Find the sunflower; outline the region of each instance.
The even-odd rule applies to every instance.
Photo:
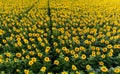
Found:
[[[55,65],[59,65],[59,61],[57,60],[55,60],[54,63]]]
[[[114,73],[120,73],[120,68],[115,68],[114,71]]]
[[[77,70],[77,67],[74,65],[72,65],[72,70]]]
[[[104,66],[103,66],[99,69],[103,72],[108,72],[108,68],[107,68]]]
[[[86,55],[84,54],[82,54],[81,59],[84,59],[82,60],[86,59]]]
[[[29,61],[28,65],[29,63],[29,65],[33,65],[33,61]]]
[[[50,58],[49,57],[45,57],[44,60],[45,62],[49,62],[50,60]]]
[[[40,70],[40,71],[45,72],[46,71],[46,67],[44,65]]]
[[[64,59],[67,63],[69,61],[69,57],[64,57]]]

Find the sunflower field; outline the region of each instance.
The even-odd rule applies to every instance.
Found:
[[[0,0],[0,74],[120,74],[120,0]]]

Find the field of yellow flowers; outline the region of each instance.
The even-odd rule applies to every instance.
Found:
[[[120,1],[118,0],[0,0],[0,74],[120,74],[120,13]]]

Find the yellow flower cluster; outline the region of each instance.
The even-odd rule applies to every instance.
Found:
[[[120,72],[120,14],[119,16],[120,10],[120,1],[118,0],[108,0],[110,1],[104,0],[68,0],[0,0],[0,74],[9,74],[13,73],[22,74],[60,74],[99,74],[106,73],[119,74]]]
[[[112,59],[115,59],[120,60],[119,56],[120,54],[120,27],[120,15],[119,17],[120,8],[119,0],[114,1],[114,0],[109,1],[103,0],[102,1],[98,0],[94,1],[90,0],[68,0],[54,0],[50,1],[51,14],[52,28],[52,33],[51,37],[53,41],[53,46],[56,52],[55,58],[58,54],[61,59],[62,59],[63,57],[64,61],[58,63],[60,64],[64,64],[64,62],[65,61],[67,65],[75,64],[73,65],[72,66],[72,71],[77,70],[81,72],[80,70],[82,69],[86,69],[87,72],[86,73],[94,74],[96,72],[95,68],[98,69],[102,74],[102,72],[106,72],[108,73],[110,71],[114,73],[116,73],[116,67],[113,71],[110,67],[110,69],[106,68],[109,67],[113,65],[113,63]],[[118,66],[119,66],[120,63],[119,63],[115,65]],[[117,68],[118,74],[119,72],[119,68]],[[64,68],[63,72],[67,73],[64,70]],[[83,65],[83,67],[81,66],[79,65]],[[95,72],[92,72],[94,70]],[[109,60],[109,65],[108,63]]]

